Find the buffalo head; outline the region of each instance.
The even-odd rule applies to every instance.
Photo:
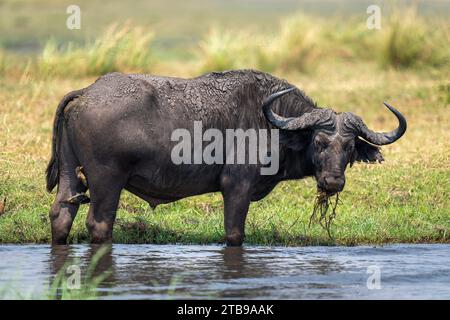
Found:
[[[370,130],[364,123],[361,118],[349,112],[337,113],[330,109],[316,108],[298,117],[285,118],[275,113],[271,108],[272,103],[281,96],[296,89],[291,88],[270,95],[263,103],[263,112],[268,121],[274,126],[279,129],[288,131],[292,134],[307,136],[306,143],[302,149],[309,154],[319,191],[332,195],[343,190],[345,183],[345,169],[355,161],[361,161],[370,163],[384,161],[378,146],[386,145],[395,142],[405,133],[407,126],[406,120],[401,113],[387,103],[383,103],[397,118],[399,122],[398,128],[388,133],[380,133]]]

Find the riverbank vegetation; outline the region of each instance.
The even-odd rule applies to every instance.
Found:
[[[38,52],[28,55],[19,55],[7,50],[0,51],[0,200],[7,198],[4,214],[0,216],[0,243],[49,243],[50,237],[49,208],[55,195],[45,192],[44,172],[50,153],[52,122],[57,104],[65,93],[89,85],[101,74],[114,71],[151,73],[186,77],[197,76],[205,72],[239,68],[256,68],[286,79],[301,88],[321,106],[329,106],[338,111],[352,111],[361,116],[370,127],[379,131],[390,130],[396,126],[395,118],[381,105],[384,100],[398,108],[408,119],[409,128],[405,136],[393,145],[383,147],[386,163],[372,165],[358,164],[347,170],[347,183],[331,230],[334,240],[318,225],[308,225],[315,197],[315,181],[308,179],[281,183],[267,198],[251,205],[246,226],[246,244],[291,245],[343,244],[347,245],[398,242],[450,242],[450,115],[449,111],[450,97],[450,47],[449,20],[428,20],[409,8],[406,12],[394,13],[384,20],[382,30],[368,30],[364,20],[352,17],[327,19],[309,15],[295,14],[284,19],[270,32],[259,32],[254,28],[231,30],[215,27],[199,35],[199,40],[180,53],[167,54],[154,46],[155,30],[127,23],[110,25],[95,41],[62,43],[50,38]],[[121,201],[114,232],[114,241],[124,243],[220,243],[224,240],[222,199],[220,194],[210,194],[186,199],[151,210],[147,203],[124,191]],[[85,225],[87,206],[82,206],[70,234],[70,242],[76,243],[89,241]]]

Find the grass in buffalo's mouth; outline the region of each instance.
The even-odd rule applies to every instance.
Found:
[[[310,227],[312,222],[318,222],[326,230],[328,235],[330,239],[333,239],[330,229],[332,221],[336,216],[336,209],[339,202],[339,193],[334,194],[330,194],[324,191],[318,190],[315,200],[313,211],[310,217],[309,226]],[[332,199],[334,196],[334,202]],[[329,211],[330,207],[331,209],[330,213]]]

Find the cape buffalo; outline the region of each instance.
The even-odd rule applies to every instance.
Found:
[[[49,192],[58,184],[57,195],[50,212],[53,244],[65,244],[72,224],[80,204],[91,201],[86,224],[93,243],[111,242],[113,227],[121,191],[125,189],[148,202],[152,207],[195,195],[220,191],[224,199],[224,221],[227,245],[241,245],[244,238],[244,226],[250,202],[264,198],[280,181],[314,176],[319,190],[331,195],[343,190],[345,182],[345,169],[355,161],[374,162],[383,160],[378,146],[393,143],[406,132],[406,120],[397,110],[385,103],[386,107],[398,118],[398,129],[388,133],[378,133],[370,130],[358,116],[348,112],[338,113],[330,109],[320,108],[300,90],[285,81],[266,73],[250,70],[239,70],[208,74],[192,79],[186,79],[148,75],[113,73],[105,75],[86,88],[68,93],[58,105],[53,127],[52,155],[46,172],[47,188]],[[230,164],[226,163],[198,164],[175,164],[170,156],[176,142],[171,140],[171,133],[178,128],[193,133],[194,121],[201,121],[204,128],[214,128],[221,132],[230,129],[269,129],[279,133],[279,168],[275,174],[263,175],[260,171],[261,164]],[[89,189],[89,197],[85,194]]]

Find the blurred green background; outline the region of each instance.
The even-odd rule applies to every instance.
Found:
[[[24,54],[41,50],[48,38],[54,38],[60,44],[70,41],[81,43],[95,39],[112,23],[124,23],[131,20],[135,25],[144,25],[155,32],[154,48],[164,50],[165,54],[185,54],[186,46],[194,46],[211,27],[223,27],[233,30],[239,30],[243,28],[252,28],[265,33],[274,33],[280,22],[287,16],[296,12],[323,17],[355,17],[364,22],[367,17],[366,8],[372,4],[381,5],[384,15],[389,14],[393,8],[415,5],[419,15],[435,18],[439,17],[448,18],[450,11],[450,0],[395,1],[343,0],[209,0],[136,0],[128,1],[112,0],[108,1],[96,0],[0,0],[0,47]],[[82,30],[69,30],[64,26],[67,18],[66,9],[71,4],[77,4],[82,10]]]

